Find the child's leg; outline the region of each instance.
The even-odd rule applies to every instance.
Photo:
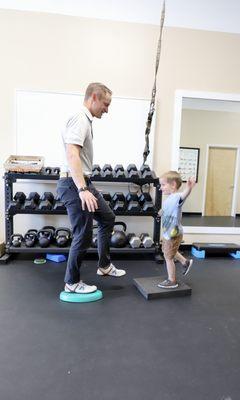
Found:
[[[175,256],[175,257],[182,265],[186,264],[187,259],[180,253],[179,254],[178,250]]]
[[[176,269],[174,261],[174,257],[177,249],[175,251],[175,241],[174,239],[168,240],[163,239],[162,248],[164,256],[166,263],[167,271],[168,275],[168,279],[161,282],[157,286],[161,288],[174,289],[178,287],[178,283],[176,281]]]
[[[183,270],[183,275],[187,275],[189,272],[191,268],[193,263],[193,259],[187,259],[178,252],[177,252],[175,256],[176,259],[182,264]]]
[[[161,288],[168,289],[174,289],[178,287],[178,283],[176,281],[176,269],[175,264],[173,258],[168,258],[165,256],[166,265],[167,267],[168,279],[165,280],[159,283],[157,286]]]
[[[176,269],[174,261],[174,259],[169,259],[165,258],[167,269],[168,274],[168,278],[171,282],[175,283],[176,281]]]

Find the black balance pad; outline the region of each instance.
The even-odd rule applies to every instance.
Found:
[[[191,289],[189,286],[182,282],[178,282],[179,284],[178,288],[172,289],[166,289],[160,288],[156,285],[164,280],[164,278],[160,276],[151,276],[153,277],[149,277],[137,278],[133,279],[134,284],[144,297],[148,300],[159,298],[176,297],[191,295]]]
[[[204,250],[209,254],[227,254],[230,252],[238,251],[240,250],[240,246],[236,244],[232,243],[192,243],[192,246],[198,250],[200,250],[198,251]]]

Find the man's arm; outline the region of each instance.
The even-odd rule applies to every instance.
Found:
[[[81,146],[74,144],[66,144],[66,154],[69,168],[71,172],[72,177],[76,186],[79,189],[87,185],[86,184],[83,174],[82,165],[80,157]]]
[[[189,178],[186,184],[186,188],[185,189],[181,194],[181,199],[184,200],[188,197],[196,183],[195,178],[191,177],[192,178]]]
[[[66,144],[66,154],[69,168],[74,182],[78,189],[80,189],[86,186],[86,183],[83,174],[82,163],[80,157],[81,146],[74,144]],[[79,196],[81,200],[83,210],[85,210],[85,203],[89,212],[94,212],[98,208],[97,201],[95,197],[90,191],[86,190],[86,191],[79,192]]]

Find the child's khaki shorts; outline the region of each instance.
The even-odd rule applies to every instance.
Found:
[[[174,258],[178,250],[180,245],[183,238],[183,237],[182,233],[174,238],[167,240],[163,238],[162,241],[162,249],[165,259],[170,259],[170,260]]]

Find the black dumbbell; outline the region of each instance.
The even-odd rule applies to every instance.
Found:
[[[37,232],[39,232],[35,229],[29,229],[24,236],[24,239],[26,247],[32,247],[36,244],[37,240]]]
[[[136,237],[135,233],[129,233],[127,236],[128,241],[131,247],[134,248],[139,248],[141,245],[141,240],[137,235]]]
[[[137,171],[137,169],[136,165],[132,163],[133,164],[129,164],[127,167],[127,170],[128,174],[131,170],[133,170]]]
[[[126,202],[129,203],[131,201],[137,201],[138,203],[139,199],[138,194],[136,193],[127,192],[129,193],[126,195]]]
[[[12,234],[11,237],[11,242],[12,246],[16,247],[20,247],[23,240],[23,236],[20,234],[15,233],[17,234]]]
[[[127,211],[131,212],[136,213],[141,211],[141,207],[138,201],[130,201],[127,206]]]
[[[26,197],[26,195],[22,192],[16,192],[13,199],[15,200],[11,201],[10,202],[8,207],[8,211],[15,212],[20,209],[23,205],[25,201]]]
[[[152,198],[150,194],[151,193],[145,192],[143,193],[142,193],[138,196],[138,200],[141,206],[143,207],[144,203],[147,202],[152,202]]]
[[[142,208],[142,211],[145,212],[154,212],[155,210],[155,208],[150,193],[146,192],[145,192],[139,195],[139,202]]]
[[[143,164],[140,169],[141,174],[144,179],[148,178],[152,178],[153,177],[152,172],[149,166],[145,164]]]
[[[135,164],[129,164],[127,167],[127,171],[129,179],[130,178],[138,179],[140,178],[140,174]]]
[[[39,203],[40,197],[40,195],[36,192],[30,192],[24,204],[24,209],[27,210],[32,210],[36,209]]]
[[[111,178],[113,177],[113,173],[112,166],[109,164],[105,164],[102,169],[101,172],[101,176],[107,178]]]
[[[122,164],[117,164],[114,169],[114,177],[119,178],[126,178],[126,175]]]
[[[51,226],[45,226],[40,230],[38,231],[37,235],[40,247],[42,247],[44,248],[49,246],[54,239],[55,228]]]
[[[65,247],[69,244],[71,237],[71,232],[69,228],[59,227],[61,228],[56,229],[55,233],[55,237],[56,243],[58,247]]]
[[[136,212],[140,212],[141,210],[141,204],[140,206],[139,201],[137,193],[128,193],[126,197],[127,207],[127,211]]]
[[[142,211],[145,212],[152,213],[156,211],[155,207],[152,201],[148,202],[147,201],[143,204],[142,209]]]
[[[111,205],[113,210],[113,211],[122,212],[124,211],[126,207],[126,203],[124,194],[121,192],[116,192],[112,197]]]
[[[140,235],[140,239],[142,243],[142,244],[145,248],[149,248],[153,246],[153,241],[149,234],[147,233],[143,233]]]
[[[44,170],[44,174],[50,175],[52,172],[52,168],[50,167],[45,167]]]
[[[65,211],[66,209],[64,204],[61,200],[60,202],[60,198],[58,195],[55,199],[55,203],[53,209],[57,211]]]
[[[50,192],[44,192],[44,193],[41,198],[41,203],[40,201],[39,209],[44,210],[51,210],[53,206],[54,200],[54,195]]]
[[[103,197],[107,204],[111,207],[111,202],[112,198],[110,193],[108,192],[101,192],[102,197]]]
[[[101,175],[101,166],[100,168],[99,164],[94,164],[92,168],[92,177],[99,176]]]
[[[60,173],[60,168],[58,167],[54,167],[52,170],[52,174],[57,175],[61,174]]]

